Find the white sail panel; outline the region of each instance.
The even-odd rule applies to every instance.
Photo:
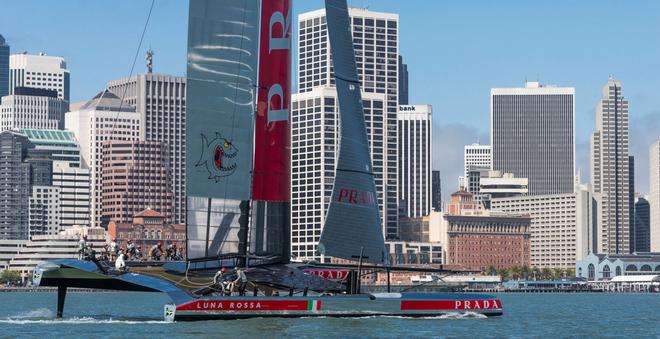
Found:
[[[187,195],[191,196],[243,200],[250,199],[251,176],[253,149],[253,124],[258,55],[259,9],[257,0],[191,0],[189,14],[186,120],[186,177]]]

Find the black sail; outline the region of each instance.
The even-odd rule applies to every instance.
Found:
[[[357,73],[346,0],[325,0],[327,22],[340,114],[340,145],[333,190],[318,248],[320,254],[356,261],[362,253],[363,261],[375,263],[386,263],[387,258],[381,224],[376,190],[365,124],[359,79]]]

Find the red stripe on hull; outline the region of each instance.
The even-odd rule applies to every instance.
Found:
[[[265,300],[261,301],[247,300],[236,300],[199,300],[177,306],[175,310],[190,311],[304,311],[308,310],[308,300]],[[318,306],[320,309],[320,301]]]
[[[473,300],[405,300],[401,301],[401,311],[421,311],[444,310],[454,310],[458,311],[486,309],[501,309],[503,304],[497,299],[486,299],[484,300],[477,299]]]

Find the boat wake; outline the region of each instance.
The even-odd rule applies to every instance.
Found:
[[[445,314],[435,318],[446,319],[484,319],[489,318],[485,315],[480,313],[472,312],[453,312],[451,313]]]
[[[87,325],[90,324],[163,324],[167,322],[161,320],[147,319],[114,319],[110,317],[106,318],[82,317],[60,318],[62,319],[55,318],[52,310],[45,308],[36,309],[24,312],[0,320],[0,324],[16,324],[20,325],[27,324],[83,324]]]

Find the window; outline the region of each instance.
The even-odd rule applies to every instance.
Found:
[[[610,269],[608,265],[605,265],[603,268],[603,278],[610,278]]]
[[[617,266],[615,270],[615,276],[620,276],[621,274],[621,267],[619,266]]]
[[[641,271],[651,271],[651,266],[647,264],[646,264],[642,266],[640,270]]]
[[[589,264],[588,267],[588,280],[594,280],[595,278],[595,266],[593,264]]]
[[[637,270],[636,266],[631,264],[626,267],[626,271],[628,272],[628,271],[632,272],[637,271]]]

